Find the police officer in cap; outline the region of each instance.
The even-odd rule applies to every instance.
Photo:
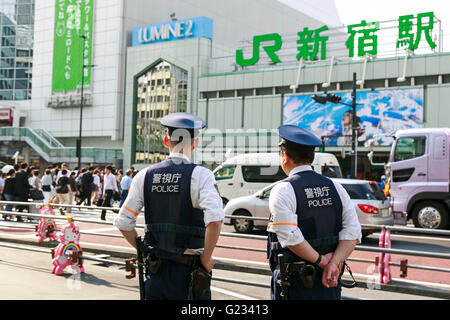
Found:
[[[208,273],[212,271],[214,264],[212,254],[218,239],[224,217],[222,200],[217,190],[214,175],[209,169],[193,164],[189,160],[193,151],[198,145],[198,131],[207,125],[202,119],[187,113],[174,113],[163,118],[160,123],[168,129],[169,134],[165,137],[164,144],[171,151],[168,159],[139,172],[133,180],[127,198],[115,220],[115,224],[130,244],[136,248],[136,220],[141,209],[145,206],[145,235],[143,243],[143,251],[150,254],[159,267],[151,272],[145,282],[145,299],[154,300],[185,300],[190,298],[189,284],[193,266],[200,265]],[[197,298],[207,300],[212,299],[209,285],[204,291],[204,295]]]
[[[315,156],[314,151],[315,147],[321,146],[321,141],[311,133],[298,127],[290,125],[286,125],[278,128],[281,141],[279,145],[281,165],[288,178],[275,185],[270,194],[269,203],[271,216],[268,228],[268,256],[272,272],[271,295],[272,300],[288,299],[293,300],[339,300],[341,296],[340,274],[344,263],[361,239],[361,227],[353,204],[344,188],[338,183],[313,171],[311,164]],[[289,267],[303,263],[308,267],[310,277],[312,282],[305,281],[297,274],[291,274],[288,281],[280,281],[280,256]]]

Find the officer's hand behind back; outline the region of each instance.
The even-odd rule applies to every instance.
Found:
[[[211,257],[206,257],[202,254],[200,258],[202,266],[203,266],[205,270],[209,273],[211,273],[214,267],[215,262],[214,261]]]

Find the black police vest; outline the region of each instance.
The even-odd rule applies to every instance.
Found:
[[[205,231],[204,215],[202,210],[193,208],[191,197],[191,177],[196,165],[178,158],[174,159],[170,158],[149,168],[146,174],[144,188],[145,216],[146,230],[144,240],[145,249],[150,251],[160,258],[165,259],[174,259],[180,257],[188,248],[193,249],[203,248]]]
[[[322,255],[335,251],[339,240],[339,233],[342,228],[342,203],[339,195],[333,183],[330,179],[319,174],[311,170],[308,170],[289,177],[283,181],[291,184],[295,192],[297,205],[297,223],[304,237],[312,247]],[[270,262],[271,269],[274,270],[278,262],[278,254],[291,251],[287,248],[282,248],[275,233],[269,232],[268,239],[268,258]],[[295,261],[298,257],[292,254]],[[299,257],[297,261],[302,261]]]

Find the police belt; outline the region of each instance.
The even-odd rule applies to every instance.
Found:
[[[335,249],[339,241],[339,237],[337,236],[329,236],[331,237],[319,238],[320,239],[307,240],[308,242],[311,246],[312,247],[317,250],[320,248],[324,248],[327,253],[329,252],[333,252]],[[271,245],[271,249],[272,251],[277,250],[282,250],[284,249],[278,241],[276,242],[272,242]],[[327,250],[329,249],[330,251]]]
[[[192,267],[196,265],[199,261],[200,256],[198,255],[182,255],[181,257],[173,259],[163,259],[161,260],[166,260],[190,266]]]

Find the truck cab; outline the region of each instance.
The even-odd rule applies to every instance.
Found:
[[[405,224],[408,219],[412,219],[416,227],[435,229],[449,229],[450,203],[450,160],[449,156],[450,142],[450,128],[441,128],[435,129],[427,128],[425,129],[410,129],[397,131],[386,169],[386,174],[389,178],[388,182],[392,208],[396,219],[401,215],[404,219]]]

